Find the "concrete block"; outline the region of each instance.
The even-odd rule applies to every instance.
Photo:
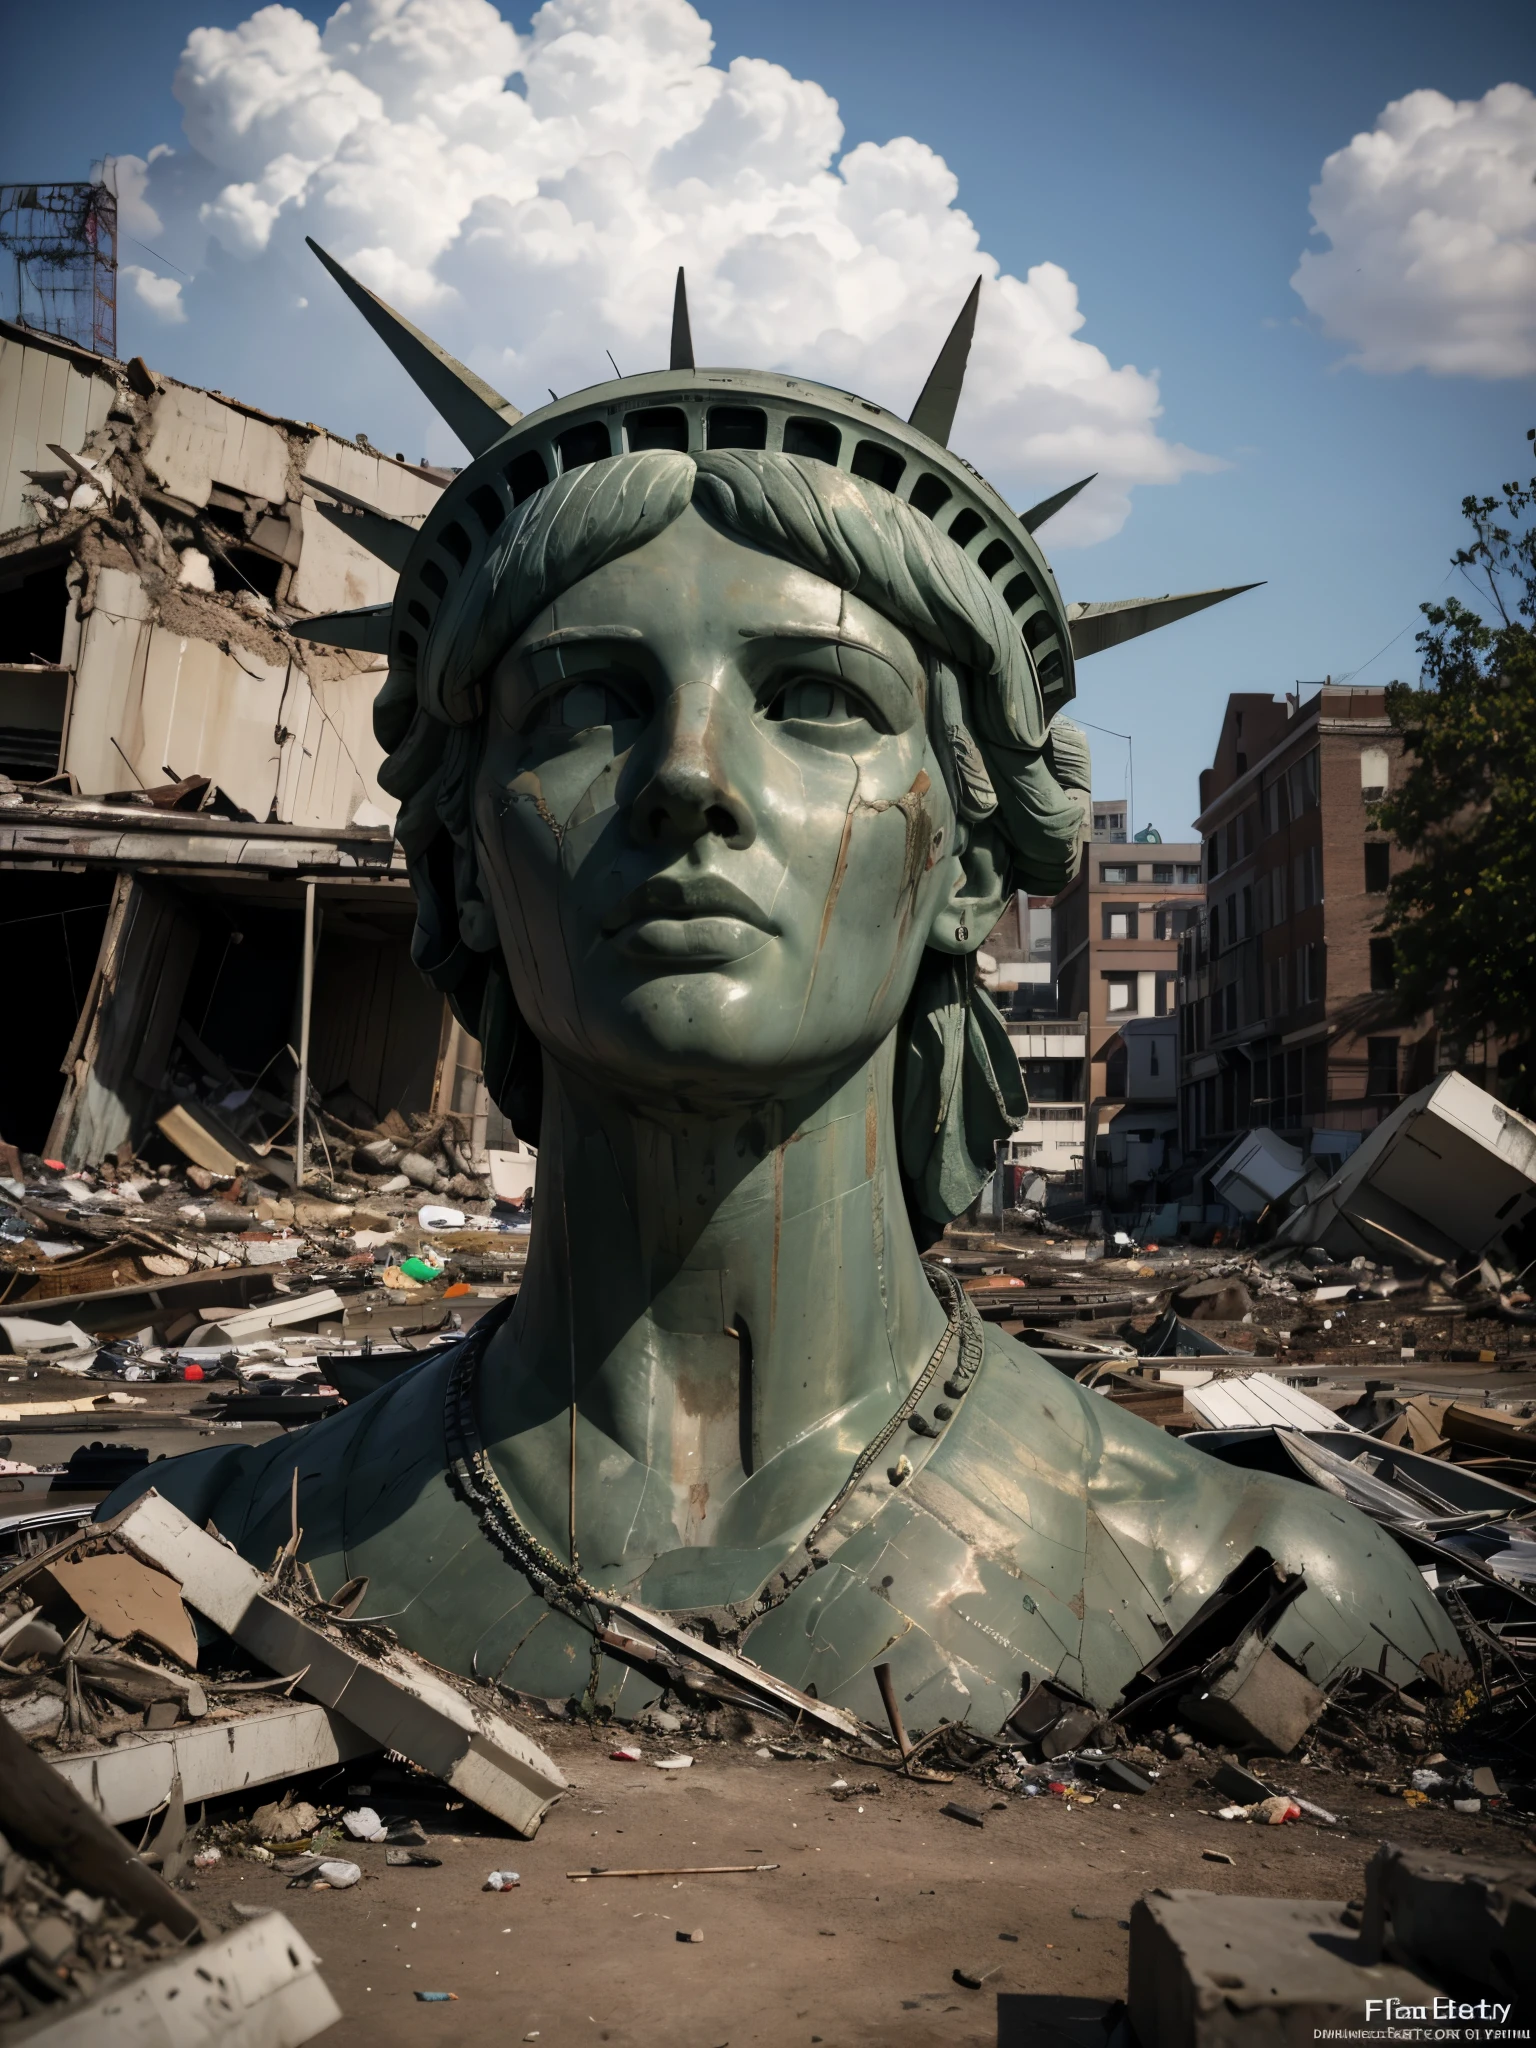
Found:
[[[185,1599],[275,1673],[300,1672],[299,1690],[343,1715],[382,1748],[393,1748],[529,1838],[568,1782],[552,1760],[482,1698],[467,1696],[409,1653],[397,1650],[375,1658],[338,1641],[324,1629],[303,1619],[273,1594],[265,1578],[234,1550],[201,1528],[152,1490],[133,1503],[114,1525],[118,1540],[180,1581]]]
[[[117,1825],[145,1817],[165,1803],[178,1776],[189,1805],[271,1783],[285,1783],[302,1774],[376,1752],[381,1747],[341,1715],[309,1701],[246,1702],[239,1718],[202,1720],[156,1734],[131,1733],[110,1745],[49,1759],[55,1768],[110,1824]]]
[[[223,2048],[299,2048],[342,2017],[339,2007],[319,1974],[317,1957],[286,1917],[274,1911],[221,1939],[199,1945],[84,2004],[72,2006],[55,2020],[26,2035],[33,2048],[141,2048],[206,2048],[215,2041]]]
[[[1141,2048],[1313,2048],[1316,2029],[1347,2028],[1363,2034],[1369,2024],[1389,2022],[1389,2008],[1366,2002],[1395,1999],[1405,2007],[1429,2006],[1440,1993],[1435,1985],[1399,1963],[1362,1963],[1359,1937],[1345,1925],[1341,1903],[1237,1897],[1185,1890],[1151,1894],[1132,1905],[1128,1995],[1130,2022]]]
[[[1254,1634],[1241,1644],[1230,1660],[1197,1690],[1180,1701],[1180,1714],[1235,1747],[1283,1756],[1291,1753],[1319,1716],[1326,1702],[1323,1693]]]
[[[1366,1868],[1366,1907],[1362,1932],[1367,1948],[1448,1979],[1526,2001],[1536,2001],[1536,1857],[1507,1854],[1464,1857],[1433,1849],[1407,1848],[1384,1842]]]

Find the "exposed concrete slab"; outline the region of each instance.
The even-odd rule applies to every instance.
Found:
[[[319,1974],[318,1957],[283,1914],[269,1913],[219,1940],[196,1947],[85,2004],[24,2038],[42,2048],[151,2048],[206,2048],[215,2041],[223,2048],[298,2048],[341,2018],[341,2010]]]
[[[116,1826],[148,1815],[167,1800],[174,1779],[180,1775],[185,1799],[191,1804],[275,1783],[377,1751],[380,1745],[335,1711],[305,1700],[270,1704],[249,1703],[239,1719],[202,1720],[159,1733],[133,1733],[111,1745],[51,1759],[55,1769],[107,1820]]]

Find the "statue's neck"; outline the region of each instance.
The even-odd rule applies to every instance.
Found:
[[[904,1397],[944,1328],[944,1317],[923,1276],[903,1207],[891,1114],[891,1044],[865,1067],[806,1104],[778,1104],[716,1120],[638,1113],[546,1061],[536,1214],[529,1263],[515,1314],[490,1352],[482,1385],[482,1424],[518,1494],[556,1542],[567,1535],[570,1487],[567,1443],[574,1419],[577,1530],[583,1565],[702,1543],[751,1548],[820,1511],[861,1448]]]

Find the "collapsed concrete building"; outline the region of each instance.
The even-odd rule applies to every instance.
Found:
[[[350,1125],[437,1107],[485,1117],[477,1051],[410,963],[411,899],[370,720],[383,658],[295,640],[290,620],[386,601],[396,573],[351,538],[345,506],[354,497],[418,525],[450,475],[368,446],[3,321],[0,325],[0,842],[7,965],[9,1057],[0,1076],[0,1140],[75,1165],[142,1146],[177,1098],[201,1099],[244,1136],[291,1146],[297,1066],[307,1065],[311,1095]]]

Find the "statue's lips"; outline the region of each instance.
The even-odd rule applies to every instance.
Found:
[[[656,876],[631,893],[603,921],[604,935],[617,940],[624,951],[643,957],[694,960],[739,958],[760,949],[766,938],[777,936],[780,928],[745,892],[718,875]]]

